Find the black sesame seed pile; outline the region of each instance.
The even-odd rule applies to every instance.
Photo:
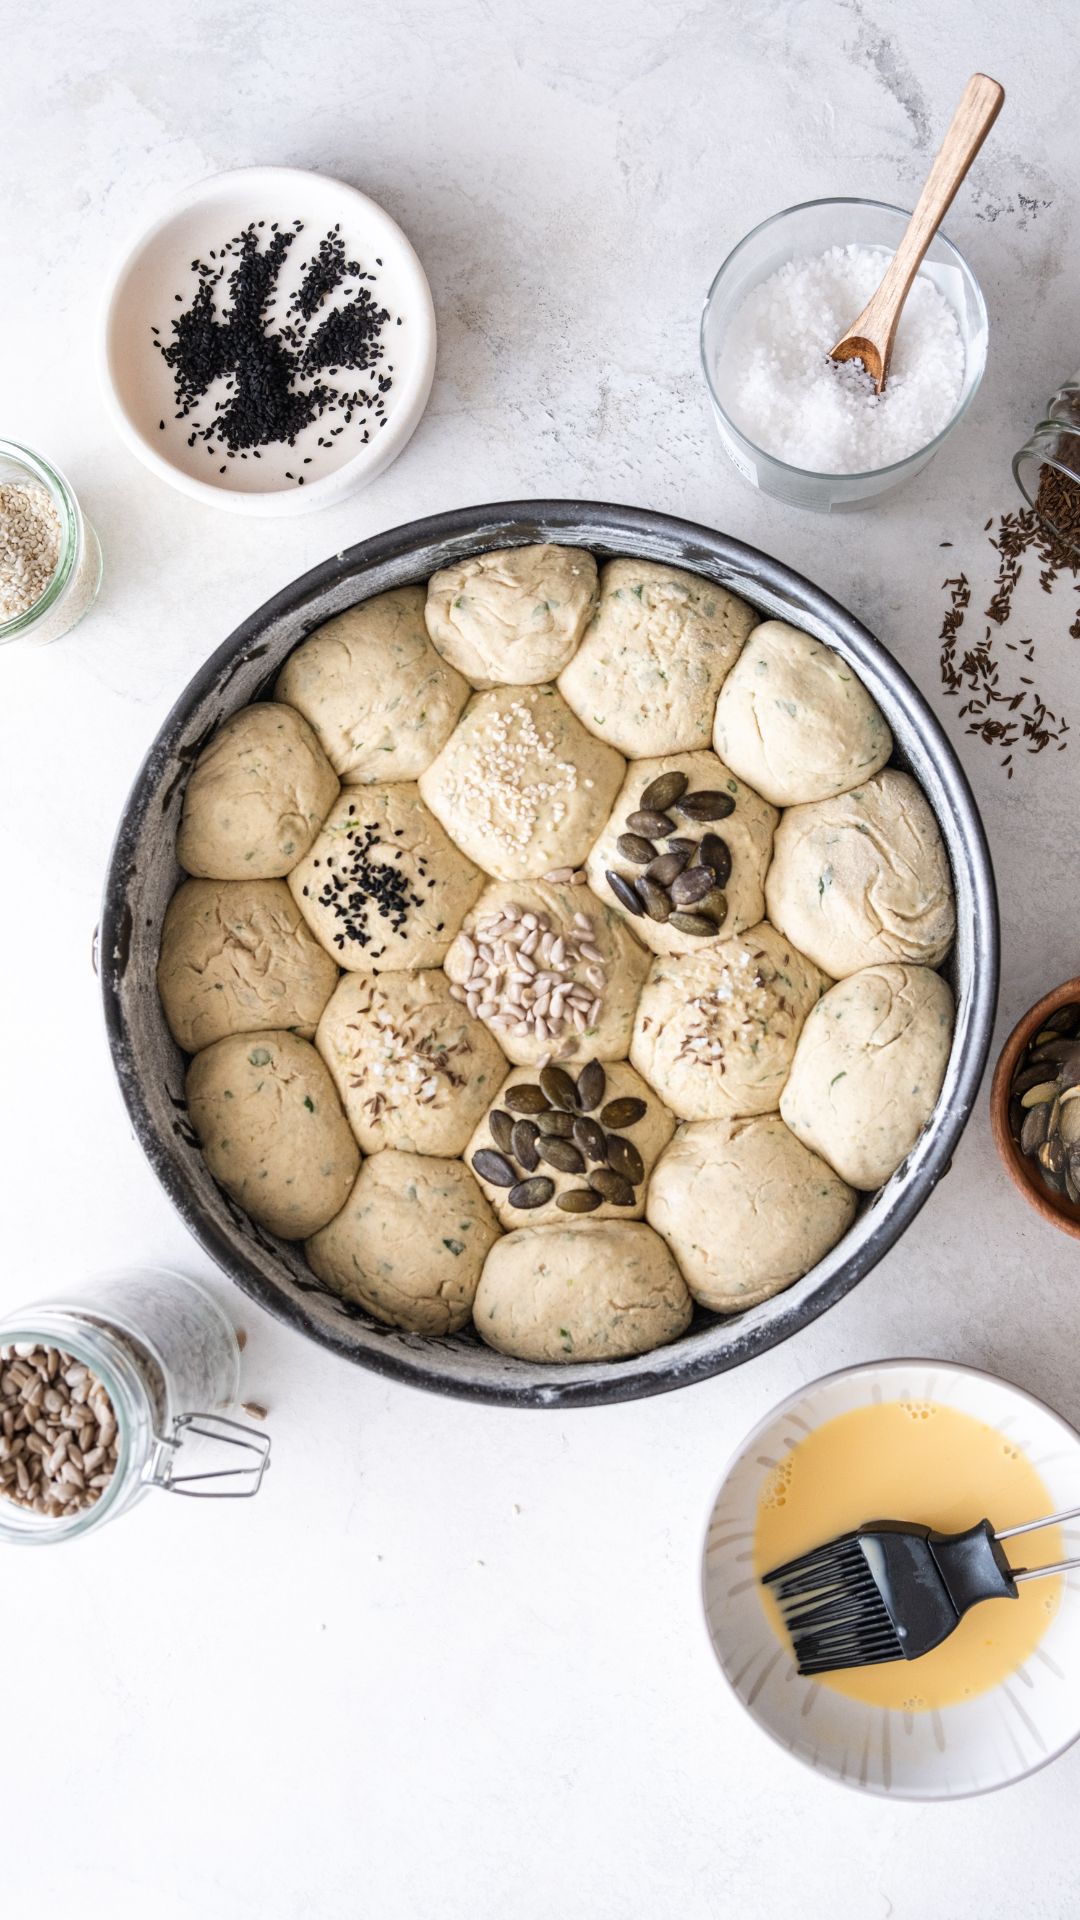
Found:
[[[332,936],[340,951],[350,941],[365,949],[381,930],[368,928],[372,911],[386,926],[385,932],[408,938],[406,924],[410,908],[421,908],[425,902],[400,864],[404,850],[398,847],[391,860],[368,858],[372,848],[382,842],[382,831],[378,823],[358,821],[345,832],[345,851],[326,857],[327,876],[317,897],[317,904],[332,911],[342,928]],[[416,854],[417,885],[423,879],[429,889],[435,885],[434,878],[427,875],[427,859],[422,852]],[[385,943],[373,951],[373,958],[379,958],[385,951]],[[394,834],[399,838],[404,830],[398,828]]]
[[[289,228],[258,220],[190,267],[199,282],[188,306],[171,321],[172,340],[162,341],[160,329],[152,328],[153,343],[172,372],[177,409],[174,419],[192,422],[187,446],[204,443],[210,456],[259,460],[261,447],[295,445],[300,432],[325,416],[341,415],[341,422],[318,435],[317,447],[329,449],[340,434],[355,423],[357,443],[364,446],[387,421],[386,398],[393,384],[393,366],[385,363],[383,333],[392,318],[371,292],[377,276],[348,258],[338,227],[322,237],[311,258],[301,264],[302,279],[279,324],[274,319],[282,268],[304,224],[296,219]],[[344,372],[368,376],[366,385],[346,388],[328,384]],[[205,421],[194,416],[218,381],[225,385],[209,404],[212,416]],[[287,470],[285,477],[303,486],[304,474]],[[297,468],[313,463],[308,454],[297,461]]]

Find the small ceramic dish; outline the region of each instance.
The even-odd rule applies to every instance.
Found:
[[[768,1475],[802,1437],[837,1416],[877,1401],[909,1398],[951,1407],[1005,1433],[1036,1467],[1051,1497],[1051,1511],[1067,1511],[1080,1503],[1080,1434],[1049,1408],[1021,1389],[987,1372],[942,1361],[897,1359],[846,1369],[805,1386],[768,1414],[744,1442],[729,1465],[711,1510],[702,1560],[702,1587],[706,1624],[714,1654],[735,1695],[759,1726],[787,1751],[828,1778],[859,1790],[909,1800],[948,1800],[990,1791],[1024,1778],[1060,1755],[1080,1736],[1080,1575],[1066,1576],[1059,1605],[1031,1659],[997,1687],[968,1700],[933,1711],[909,1712],[868,1705],[798,1675],[788,1649],[778,1641],[766,1615],[752,1568],[752,1543],[760,1494]],[[1080,1523],[1063,1528],[1068,1557],[1080,1556]]]
[[[1080,1210],[1063,1194],[1054,1193],[1045,1184],[1032,1161],[1022,1154],[1013,1136],[1009,1121],[1010,1090],[1019,1060],[1025,1049],[1050,1016],[1066,1005],[1080,1004],[1080,976],[1072,978],[1045,995],[1017,1023],[1003,1046],[993,1077],[990,1096],[990,1114],[993,1137],[1004,1167],[1020,1193],[1043,1219],[1075,1238],[1080,1240]]]
[[[131,245],[115,270],[107,295],[100,340],[100,370],[108,408],[125,443],[152,472],[186,494],[227,511],[269,517],[297,515],[338,503],[367,485],[402,451],[424,412],[434,373],[436,342],[434,307],[424,270],[407,237],[383,209],[354,187],[325,175],[283,167],[256,167],[214,176],[184,194]],[[209,422],[215,399],[225,396],[226,371],[187,418],[178,418],[172,374],[154,340],[171,341],[173,319],[189,307],[198,283],[191,266],[255,223],[287,230],[297,219],[304,223],[279,272],[270,331],[277,331],[302,280],[302,266],[326,235],[339,228],[347,256],[376,277],[367,288],[391,316],[384,333],[385,369],[392,370],[383,426],[374,425],[368,445],[362,444],[363,421],[329,413],[303,429],[294,442],[259,449],[259,458],[227,457],[198,437],[188,446],[195,418]],[[374,375],[329,368],[319,376],[340,391],[372,386]],[[316,309],[314,324],[342,299],[335,291]]]

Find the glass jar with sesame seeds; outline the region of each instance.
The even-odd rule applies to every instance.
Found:
[[[236,1333],[217,1301],[186,1276],[155,1269],[101,1274],[73,1298],[33,1305],[0,1318],[0,1543],[50,1544],[76,1537],[129,1510],[152,1486],[179,1493],[241,1496],[257,1491],[269,1454],[268,1437],[221,1415],[238,1397],[240,1348]]]
[[[83,514],[73,491],[60,471],[23,446],[0,439],[0,643],[22,639],[42,644],[58,639],[75,625],[94,603],[100,584],[102,568],[101,553],[96,533]]]

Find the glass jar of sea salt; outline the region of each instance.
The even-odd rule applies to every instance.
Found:
[[[907,309],[901,320],[889,391],[878,401],[865,375],[829,362],[829,348],[858,314],[866,295],[837,316],[828,298],[828,275],[792,283],[801,269],[848,249],[839,267],[853,266],[876,286],[908,223],[909,213],[889,205],[855,198],[806,202],[777,214],[749,233],[724,261],[708,292],[701,321],[701,356],[720,442],[737,469],[755,486],[787,504],[825,513],[857,509],[888,497],[925,467],[966,412],[980,384],[987,352],[988,320],[982,294],[971,268],[941,232],[935,236],[915,284],[924,313],[916,318],[915,335],[920,351],[904,370],[901,346]],[[781,295],[774,305],[763,298],[764,285],[782,272]],[[846,467],[844,449],[855,449],[859,470]],[[833,273],[834,300],[848,274]],[[896,431],[901,412],[911,445]],[[880,266],[864,257],[866,249],[880,256]],[[875,440],[886,450],[882,459],[874,456]],[[748,319],[757,337],[746,340]],[[887,407],[895,418],[886,433]]]
[[[1045,415],[1013,460],[1013,474],[1026,502],[1066,551],[1080,561],[1080,372],[1062,385],[1050,398]]]
[[[172,1492],[237,1497],[257,1491],[269,1454],[269,1438],[221,1414],[238,1396],[241,1348],[232,1325],[215,1300],[188,1276],[153,1269],[102,1274],[70,1298],[35,1304],[0,1317],[0,1542],[36,1545],[72,1539],[126,1512],[154,1486]]]

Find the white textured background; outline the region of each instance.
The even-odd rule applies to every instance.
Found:
[[[1079,749],[1018,761],[1011,786],[936,688],[942,578],[960,566],[989,590],[984,520],[1014,502],[1008,462],[1053,387],[1080,364],[1076,253],[1077,95],[1072,8],[988,0],[661,5],[658,0],[413,0],[412,4],[58,0],[3,15],[0,426],[63,464],[101,532],[108,576],[98,612],[66,643],[0,661],[3,942],[4,1305],[58,1290],[111,1260],[164,1259],[213,1278],[143,1164],[112,1082],[88,954],[109,840],[133,772],[161,718],[199,662],[257,603],[336,547],[417,515],[466,502],[540,494],[619,499],[697,517],[781,555],[850,605],[909,667],[961,745],[992,839],[1003,898],[1004,976],[999,1035],[1042,989],[1077,970]],[[564,1417],[447,1405],[352,1369],[248,1311],[247,1390],[271,1406],[275,1467],[257,1504],[236,1508],[152,1499],[119,1526],[63,1554],[7,1555],[0,1570],[0,1895],[4,1912],[49,1920],[452,1920],[800,1915],[800,1920],[1004,1920],[1031,1903],[1048,1920],[1076,1913],[1075,1815],[1080,1753],[994,1800],[923,1810],[871,1803],[805,1775],[768,1746],[722,1689],[699,1627],[695,1566],[705,1511],[729,1450],[769,1403],[818,1371],[884,1353],[935,1353],[996,1367],[1080,1417],[1078,1253],[1021,1205],[999,1175],[981,1107],[948,1179],[899,1248],[841,1306],[781,1350],[681,1396]],[[173,193],[205,172],[261,160],[325,168],[360,184],[399,218],[426,262],[438,311],[441,353],[430,411],[403,458],[365,497],[331,515],[272,525],[216,516],[153,483],[112,438],[94,383],[94,315],[111,253]],[[746,488],[715,447],[695,355],[699,301],[721,257],[752,223],[794,200],[857,191],[910,205],[964,80],[979,65],[1003,80],[1009,101],[947,228],[979,273],[991,310],[991,365],[973,415],[924,479],[878,514],[828,522],[778,508]],[[1038,679],[1051,706],[1079,703],[1073,586],[1013,615],[1039,645]]]

